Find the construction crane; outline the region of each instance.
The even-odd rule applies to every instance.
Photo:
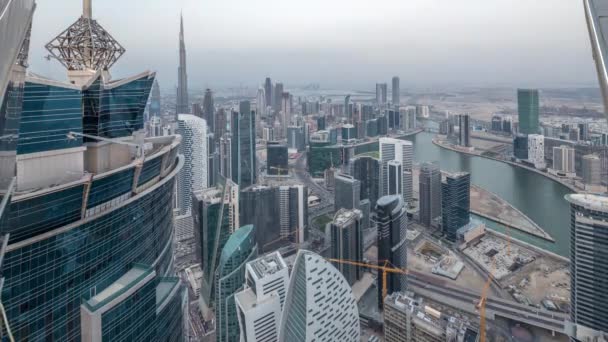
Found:
[[[388,274],[399,274],[406,275],[410,272],[406,269],[403,269],[391,266],[389,266],[389,261],[385,261],[383,266],[375,264],[339,259],[326,258],[327,261],[332,262],[365,268],[374,269],[382,272],[382,278],[383,282],[382,287],[382,299],[386,298],[387,294],[387,288]]]
[[[486,307],[487,297],[491,284],[493,280],[493,275],[495,267],[495,260],[493,256],[492,260],[492,264],[490,272],[487,280],[482,290],[482,294],[480,299],[476,307],[479,311],[480,317],[480,342],[486,342]]]

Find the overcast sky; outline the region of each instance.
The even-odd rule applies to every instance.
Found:
[[[401,77],[402,87],[473,86],[593,86],[597,84],[581,0],[214,0],[93,0],[93,15],[128,51],[111,71],[116,78],[149,69],[157,71],[161,89],[175,87],[177,76],[179,19],[181,9],[184,13],[189,79],[192,88],[206,87],[255,86],[267,75],[290,86],[318,82],[323,87],[342,87],[373,90],[375,81],[389,82],[393,74]],[[38,5],[33,29],[30,61],[31,71],[62,79],[65,75],[60,63],[42,58],[47,54],[43,46],[81,15],[82,0],[37,0]]]

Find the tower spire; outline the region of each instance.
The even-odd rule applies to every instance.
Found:
[[[89,19],[93,18],[92,17],[92,0],[83,0],[83,17]]]

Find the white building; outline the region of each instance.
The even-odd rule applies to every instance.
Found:
[[[425,119],[430,117],[430,111],[429,106],[423,105],[418,105],[416,108],[417,117],[420,118],[425,118]]]
[[[401,130],[406,132],[414,130],[417,128],[416,107],[410,106],[405,107],[400,107],[400,125]]]
[[[536,169],[542,169],[546,168],[546,165],[544,155],[544,135],[532,134],[528,136],[528,161],[533,164]]]
[[[304,235],[307,222],[307,209],[305,209],[308,199],[307,188],[302,185],[295,185],[291,186],[279,186],[279,206],[280,234],[283,238],[291,237],[293,232],[297,232],[295,237],[300,244],[304,241]]]
[[[401,177],[402,183],[400,187],[402,189],[401,193],[405,202],[410,203],[412,199],[412,175],[411,171],[413,166],[413,143],[409,141],[391,138],[380,138],[380,159],[383,169],[381,177],[383,195],[389,194],[388,162],[395,160],[401,163],[403,177]]]
[[[207,187],[207,163],[208,159],[207,150],[207,125],[205,120],[196,116],[189,114],[179,114],[178,119],[178,131],[182,136],[182,142],[180,146],[180,151],[183,155],[185,160],[184,165],[178,176],[176,189],[178,193],[176,197],[178,210],[180,215],[184,215],[191,212],[192,192],[202,190]]]
[[[549,172],[555,175],[563,176],[572,178],[576,176],[575,165],[575,149],[568,146],[563,145],[561,146],[553,148],[553,168]]]
[[[358,307],[350,286],[342,274],[332,265],[322,257],[312,252],[300,249],[296,258],[292,272],[282,317],[279,337],[279,341],[286,342],[336,341],[345,342],[360,342],[360,327]]]
[[[240,331],[240,342],[274,342],[278,340],[279,326],[283,307],[289,282],[289,274],[288,267],[279,253],[275,252],[247,263],[246,268],[244,290],[235,295]]]

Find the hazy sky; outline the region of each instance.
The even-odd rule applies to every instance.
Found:
[[[121,77],[148,69],[157,71],[161,89],[175,86],[177,77],[179,14],[183,9],[185,25],[190,87],[256,86],[268,75],[291,86],[315,82],[325,87],[343,87],[373,90],[375,81],[389,82],[393,74],[401,77],[402,87],[470,86],[565,86],[574,85],[593,86],[597,84],[581,0],[214,0],[93,0],[94,16],[128,51],[112,70],[114,77]],[[78,18],[81,12],[81,0],[37,0],[38,6],[34,22],[30,62],[32,71],[57,78],[66,78],[60,63],[42,58],[47,54],[42,46]]]

